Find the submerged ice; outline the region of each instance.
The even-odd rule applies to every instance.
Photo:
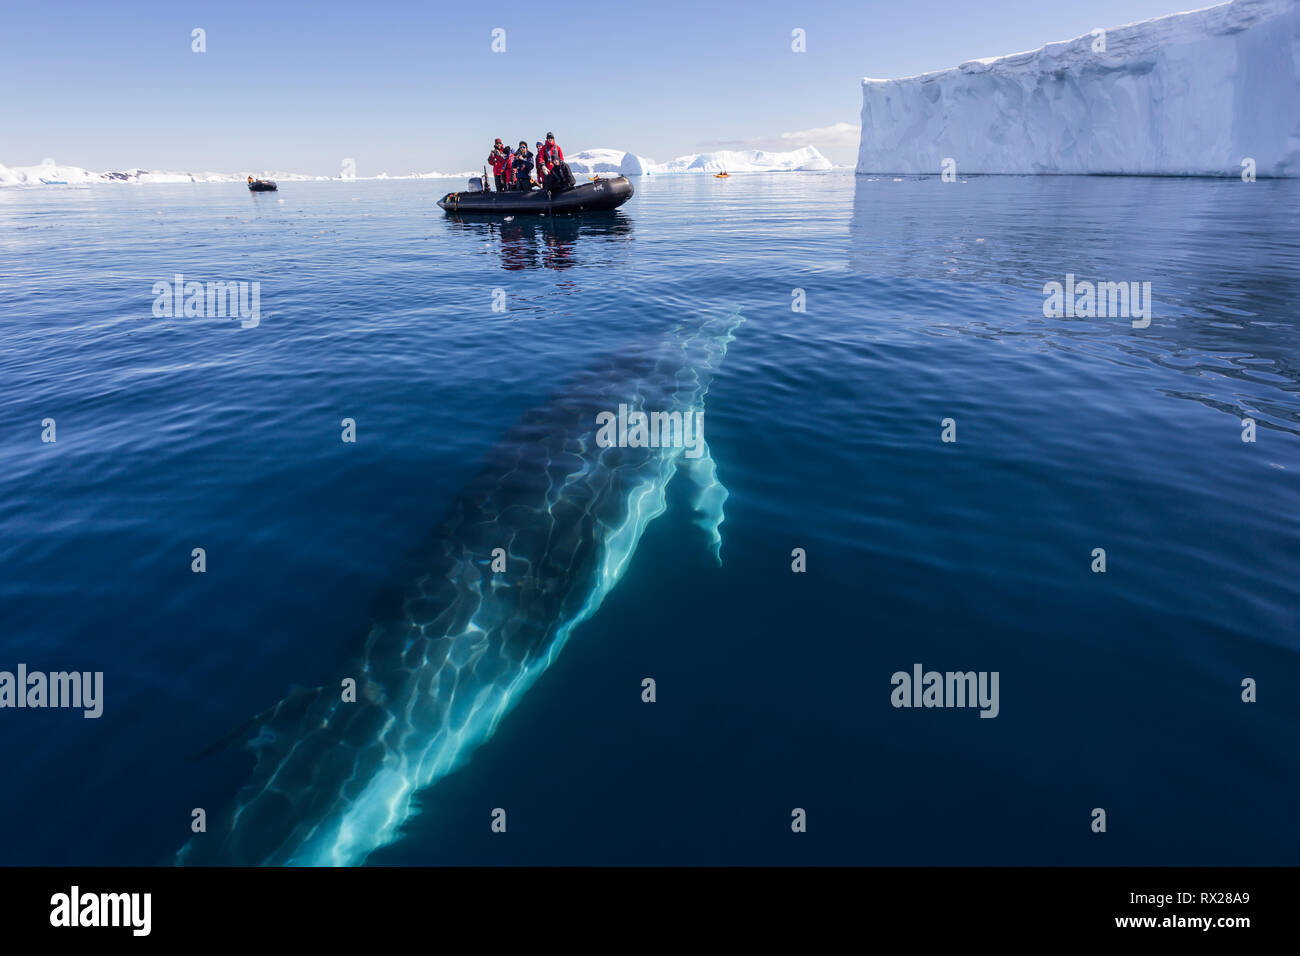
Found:
[[[462,763],[557,656],[575,628],[592,615],[627,570],[647,525],[667,509],[667,484],[680,471],[695,485],[690,499],[717,555],[726,496],[706,444],[699,457],[687,459],[682,446],[604,447],[596,440],[597,413],[624,404],[632,411],[697,415],[741,317],[730,313],[677,330],[647,351],[609,360],[576,379],[560,397],[528,413],[495,447],[482,473],[464,489],[439,533],[430,538],[420,573],[397,609],[369,629],[356,675],[356,699],[346,699],[337,685],[297,690],[249,724],[257,765],[232,809],[180,851],[180,863],[347,865],[361,863],[374,850],[393,841],[415,809],[414,796]],[[501,548],[507,556],[505,572],[492,570]]]

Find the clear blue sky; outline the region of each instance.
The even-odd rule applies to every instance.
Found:
[[[859,121],[861,76],[894,77],[950,67],[968,59],[1021,51],[1107,27],[1205,5],[1192,0],[829,0],[825,2],[609,2],[560,8],[548,2],[440,5],[431,2],[197,3],[151,1],[48,3],[9,4],[0,21],[0,164],[34,165],[45,157],[96,170],[133,167],[226,171],[273,169],[337,175],[344,156],[356,159],[358,175],[468,169],[480,165],[493,136],[533,142],[552,128],[566,150],[603,146],[632,150],[660,161],[711,148],[777,145],[782,133]],[[857,150],[845,144],[823,149],[837,162],[851,162]],[[191,53],[191,29],[206,29],[207,53]],[[806,30],[807,53],[791,53],[791,30]],[[491,53],[491,30],[506,29],[506,53]]]

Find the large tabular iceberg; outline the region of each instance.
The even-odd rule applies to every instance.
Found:
[[[951,158],[958,173],[1038,173],[1238,176],[1249,159],[1260,176],[1300,176],[1300,0],[1235,0],[1230,3],[1093,33],[1026,53],[968,62],[949,70],[894,80],[864,79],[858,173],[938,173]]]

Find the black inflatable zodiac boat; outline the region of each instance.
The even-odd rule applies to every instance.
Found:
[[[447,213],[500,215],[565,214],[613,210],[625,203],[635,192],[628,178],[619,176],[608,179],[600,179],[560,191],[544,189],[497,192],[476,188],[469,191],[447,193],[437,204]],[[475,178],[470,184],[477,186],[482,182]]]

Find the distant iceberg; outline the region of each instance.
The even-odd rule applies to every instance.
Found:
[[[388,177],[394,179],[415,179],[419,180],[430,179],[462,179],[482,174],[477,171],[470,171],[454,173],[443,173],[434,171],[426,173],[416,173],[408,175]]]
[[[1216,6],[1104,30],[1025,53],[966,62],[956,68],[903,79],[864,79],[858,173],[939,173],[950,158],[957,173],[1034,173],[1239,176],[1250,159],[1258,176],[1300,176],[1300,0],[1236,0]]]
[[[584,150],[565,156],[575,176],[614,175],[634,176],[658,174],[737,172],[752,172],[808,170],[828,170],[833,167],[815,147],[807,147],[787,152],[749,151],[724,151],[686,155],[662,164],[627,151],[605,148]],[[124,171],[92,172],[80,167],[44,163],[36,166],[14,167],[0,166],[0,186],[79,185],[106,183],[243,183],[247,174],[205,172],[199,173],[152,171],[138,168]],[[397,175],[381,172],[374,176],[342,178],[266,170],[254,173],[255,177],[283,182],[308,181],[359,181],[462,179],[482,175],[478,170],[453,173],[432,172]]]
[[[243,183],[246,179],[246,173],[182,172],[152,171],[140,168],[122,171],[92,172],[80,167],[63,165],[46,162],[35,166],[15,167],[0,166],[0,186],[24,186],[57,185],[78,186],[106,183],[155,184],[202,183]],[[262,171],[254,174],[256,178],[268,179],[281,182],[310,182],[386,180],[462,179],[478,174],[473,171],[453,173],[432,172],[391,175],[382,172],[373,177],[352,177],[348,179],[280,171]]]
[[[628,176],[643,175],[649,172],[648,161],[630,152],[604,148],[586,150],[565,156],[566,161],[575,175],[588,176],[598,174],[614,174]]]
[[[49,161],[35,166],[9,168],[0,164],[0,186],[56,184],[77,185],[101,181],[99,174],[91,173],[78,167],[57,165]]]
[[[611,149],[592,149],[565,156],[575,175],[616,174],[627,176],[642,175],[665,175],[688,173],[793,171],[820,171],[832,169],[832,165],[816,148],[812,146],[785,152],[772,152],[759,150],[721,151],[686,155],[664,163],[656,163],[652,160],[632,153]]]
[[[156,171],[137,168],[122,171],[94,172],[76,166],[62,165],[47,161],[34,166],[16,167],[0,166],[0,186],[62,185],[75,186],[106,183],[157,184],[200,183],[204,182],[225,183],[244,182],[245,174],[200,173]],[[267,174],[260,174],[264,178],[309,179],[324,179],[327,177],[309,177],[291,174]]]
[[[752,172],[787,171],[823,171],[832,169],[832,164],[814,147],[808,146],[796,150],[780,152],[757,150],[726,150],[682,156],[668,162],[650,166],[651,172],[658,175],[683,173]]]

